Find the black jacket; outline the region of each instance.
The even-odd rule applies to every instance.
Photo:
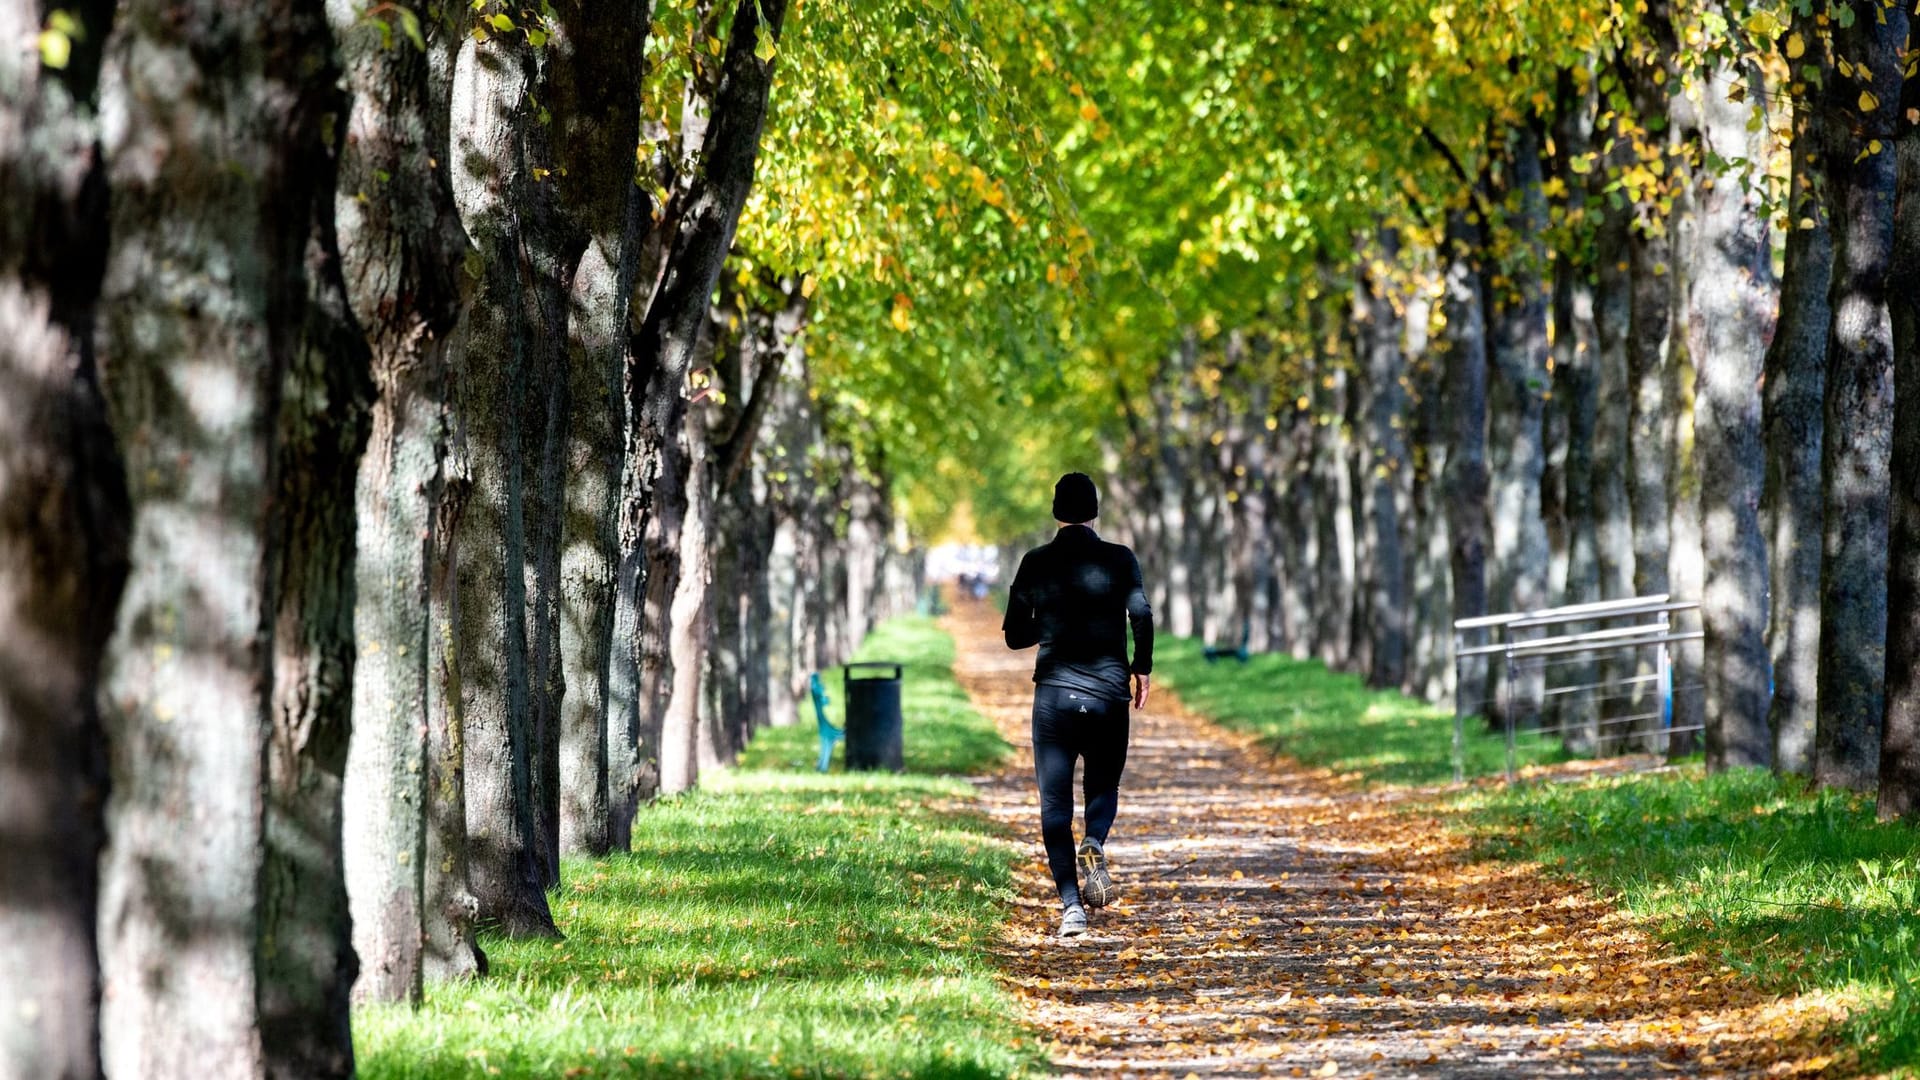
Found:
[[[1040,644],[1034,682],[1065,687],[1110,700],[1130,699],[1129,674],[1148,675],[1152,668],[1153,621],[1137,559],[1127,546],[1104,542],[1086,525],[1061,526],[1053,541],[1026,553],[1012,582],[1003,628],[1008,646],[1017,650]],[[1131,623],[1135,654],[1130,666],[1126,657],[1126,628]]]

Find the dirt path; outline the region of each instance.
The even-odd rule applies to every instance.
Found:
[[[1073,943],[1054,938],[1058,910],[1044,869],[1030,769],[1031,654],[1005,650],[992,609],[970,604],[948,620],[958,644],[957,676],[1019,750],[1008,772],[980,783],[988,811],[1032,840],[1017,916],[1002,945],[1005,969],[1063,1075],[1170,1077],[1286,1076],[1479,1077],[1792,1075],[1834,1070],[1813,1033],[1834,1014],[1831,1003],[1760,995],[1693,957],[1665,957],[1621,916],[1584,894],[1511,864],[1475,864],[1438,823],[1392,796],[1368,795],[1271,756],[1222,728],[1184,713],[1163,690],[1135,720],[1119,818],[1109,845],[1122,902],[1093,916],[1093,932]]]

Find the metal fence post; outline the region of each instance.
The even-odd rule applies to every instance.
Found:
[[[1464,713],[1462,695],[1464,658],[1459,655],[1464,647],[1464,635],[1456,631],[1454,638],[1455,666],[1455,706],[1453,720],[1452,753],[1453,779],[1456,785],[1464,781]]]
[[[1516,673],[1512,639],[1509,633],[1505,657],[1506,671],[1500,695],[1505,731],[1505,761],[1506,781],[1510,784],[1515,778],[1515,719],[1513,713],[1513,687]]]

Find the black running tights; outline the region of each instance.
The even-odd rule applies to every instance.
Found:
[[[1036,686],[1033,719],[1034,760],[1040,797],[1042,833],[1051,873],[1064,903],[1073,903],[1079,896],[1073,832],[1073,775],[1076,758],[1085,758],[1083,785],[1087,835],[1104,845],[1117,812],[1119,782],[1125,763],[1129,733],[1128,703],[1093,697],[1082,692],[1051,685]]]

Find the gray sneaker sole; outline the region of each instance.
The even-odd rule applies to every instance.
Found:
[[[1082,898],[1089,908],[1102,908],[1112,903],[1117,894],[1108,869],[1107,860],[1102,850],[1083,842],[1078,854],[1082,880],[1080,887]]]

